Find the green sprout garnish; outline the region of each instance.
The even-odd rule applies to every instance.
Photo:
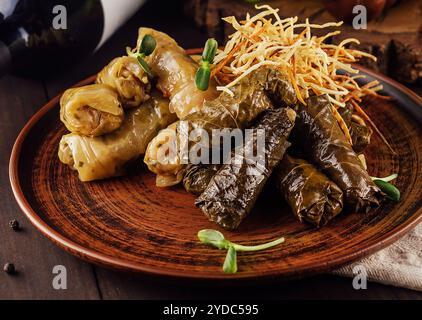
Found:
[[[210,77],[211,73],[210,66],[213,62],[218,46],[217,40],[210,38],[206,42],[200,63],[200,66],[197,71],[195,77],[195,82],[196,86],[199,90],[206,91],[209,86]]]
[[[148,34],[146,35],[145,35],[141,42],[140,46],[140,50],[139,52],[140,54],[144,54],[144,56],[148,56],[154,52],[156,46],[156,42],[154,38],[150,35]]]
[[[237,271],[237,253],[233,246],[229,246],[225,260],[223,266],[223,271],[226,273],[236,273]]]
[[[397,202],[400,201],[400,191],[392,184],[391,183],[376,179],[374,182],[389,199]]]
[[[141,42],[139,50],[134,52],[128,46],[126,49],[127,55],[136,58],[139,64],[146,74],[152,79],[153,75],[147,63],[144,59],[145,57],[150,55],[154,51],[156,46],[156,42],[154,38],[150,35],[145,35]]]
[[[400,199],[400,191],[392,184],[388,182],[391,181],[397,178],[398,176],[397,174],[393,174],[383,178],[375,177],[371,177],[371,178],[374,182],[389,199],[398,202]]]
[[[387,182],[389,182],[397,178],[398,176],[399,175],[395,173],[383,178],[377,177],[371,177],[372,180],[381,180]]]
[[[277,245],[282,243],[286,240],[282,237],[273,241],[263,244],[251,246],[242,245],[234,243],[224,238],[224,235],[220,232],[216,230],[209,229],[205,229],[198,232],[198,239],[203,243],[215,247],[219,249],[226,249],[228,250],[223,266],[223,271],[227,273],[237,273],[237,251],[257,251],[266,249]]]

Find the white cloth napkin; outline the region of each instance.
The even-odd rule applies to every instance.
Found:
[[[368,281],[373,281],[395,286],[407,288],[419,291],[422,291],[422,222],[416,228],[390,246],[372,255],[354,263],[334,271],[333,273],[341,276],[354,277],[353,268],[357,265],[361,265],[366,269]]]

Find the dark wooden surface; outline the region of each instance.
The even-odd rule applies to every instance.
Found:
[[[101,268],[85,263],[59,249],[32,227],[20,211],[14,199],[9,185],[8,164],[11,149],[14,141],[21,128],[33,113],[48,100],[69,86],[96,72],[112,58],[123,53],[126,45],[134,45],[137,33],[137,26],[142,25],[154,27],[167,32],[185,47],[199,47],[207,37],[198,31],[182,17],[182,13],[175,9],[167,10],[158,10],[159,3],[150,2],[103,46],[98,53],[66,71],[43,80],[35,80],[9,76],[0,79],[0,266],[7,262],[14,262],[19,272],[12,277],[3,272],[0,273],[0,299],[155,299],[200,298],[204,299],[217,298],[285,298],[308,299],[312,298],[327,299],[422,299],[422,293],[369,282],[367,290],[353,290],[351,279],[325,275],[299,280],[262,286],[250,286],[243,288],[224,288],[168,282],[139,275],[127,274]],[[53,277],[52,270],[55,265],[65,265],[68,273],[68,290],[54,290],[52,284]],[[16,233],[10,230],[8,221],[16,217],[23,226],[23,231]]]

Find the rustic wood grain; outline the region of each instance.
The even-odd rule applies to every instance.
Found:
[[[58,97],[52,100],[37,113],[20,135],[14,148],[12,159],[19,160],[19,166],[11,166],[11,176],[15,194],[23,210],[40,231],[64,249],[86,260],[114,268],[157,275],[196,279],[232,279],[281,277],[288,278],[323,272],[353,261],[389,244],[421,220],[422,166],[422,114],[419,109],[422,105],[421,98],[405,95],[394,83],[384,79],[386,86],[385,92],[396,100],[390,101],[370,99],[366,101],[367,110],[399,156],[394,157],[376,135],[366,153],[369,170],[372,176],[385,176],[393,172],[400,174],[396,184],[401,191],[402,197],[400,203],[385,202],[381,207],[366,214],[343,214],[326,227],[319,229],[312,228],[296,221],[276,194],[262,196],[251,217],[234,232],[224,231],[228,238],[238,243],[263,243],[284,235],[287,244],[262,252],[239,254],[240,272],[234,275],[228,275],[221,272],[221,265],[226,252],[210,249],[198,242],[196,235],[199,229],[218,228],[206,219],[193,204],[194,198],[180,187],[158,189],[155,185],[155,176],[140,165],[134,167],[127,176],[88,183],[81,183],[76,174],[58,161],[57,150],[60,138],[66,131],[58,119]],[[94,78],[90,78],[80,84],[90,83]]]
[[[93,299],[99,297],[92,268],[89,264],[82,263],[73,257],[57,250],[52,244],[41,236],[29,223],[17,205],[10,188],[8,173],[8,167],[10,152],[15,138],[25,123],[46,99],[42,82],[11,77],[0,79],[0,201],[0,299],[13,298],[49,299],[53,298],[64,299]],[[67,267],[69,277],[68,290],[56,291],[51,285],[53,277],[52,270],[55,265],[63,265]],[[1,270],[5,262],[13,262],[18,270],[16,275],[10,276]],[[13,232],[8,225],[11,219],[18,219],[22,227],[21,231]]]
[[[422,2],[418,0],[406,0],[389,9],[386,14],[375,20],[369,22],[366,30],[355,30],[348,23],[341,26],[342,34],[332,39],[334,43],[339,43],[343,38],[358,38],[362,42],[354,47],[373,53],[378,59],[378,64],[367,58],[361,60],[365,65],[376,71],[382,72],[400,81],[414,83],[422,80],[422,47],[421,43],[422,21],[420,17],[422,13]],[[217,38],[220,43],[224,43],[233,30],[228,24],[223,22],[221,18],[227,16],[235,16],[241,19],[245,16],[247,12],[253,14],[257,12],[253,5],[245,1],[235,0],[186,0],[185,5],[185,12],[198,26],[207,31],[210,36]],[[279,9],[279,16],[284,17],[298,16],[301,22],[308,18],[312,22],[321,24],[337,20],[325,8],[321,0],[299,0],[295,1],[285,0],[274,0],[270,1],[263,1],[259,4],[268,4]],[[314,30],[314,34],[319,34],[320,30]]]

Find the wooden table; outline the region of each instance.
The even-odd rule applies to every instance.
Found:
[[[0,271],[0,299],[168,299],[199,298],[206,299],[231,297],[235,298],[324,299],[422,299],[422,293],[369,282],[367,290],[353,290],[351,279],[325,275],[305,279],[262,286],[251,286],[226,290],[197,284],[193,285],[169,283],[139,275],[121,273],[101,268],[81,261],[58,248],[40,234],[23,215],[13,197],[9,183],[8,168],[10,152],[16,137],[23,126],[36,110],[47,101],[71,85],[95,73],[115,56],[122,55],[126,46],[135,44],[138,25],[150,26],[169,33],[185,48],[201,46],[207,37],[195,29],[193,25],[185,19],[177,8],[158,10],[159,2],[150,2],[93,56],[66,71],[42,80],[27,79],[11,76],[0,79],[0,265],[12,261],[19,272],[14,277]],[[53,276],[52,271],[55,265],[63,265],[67,268],[68,290],[55,290],[52,285]],[[21,232],[13,232],[9,227],[9,221],[16,217],[24,228]]]

